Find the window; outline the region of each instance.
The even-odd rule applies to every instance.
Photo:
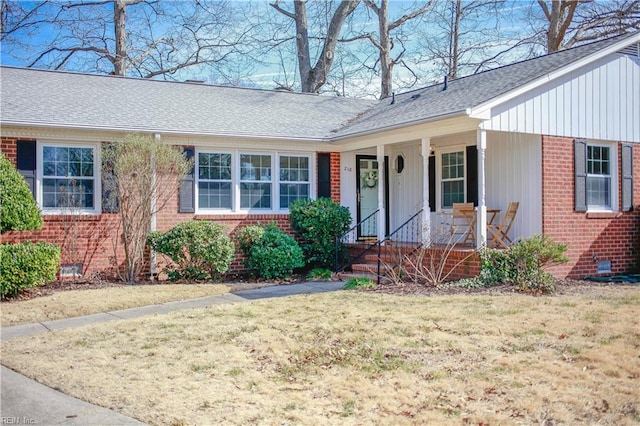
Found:
[[[221,152],[204,151],[196,151],[195,183],[190,186],[195,192],[196,210],[204,213],[215,210],[220,211],[237,212],[249,210],[266,210],[275,211],[288,209],[291,203],[296,200],[310,198],[312,193],[312,181],[315,171],[311,155],[304,155],[288,153],[253,153],[233,151]]]
[[[452,208],[453,203],[465,202],[465,178],[464,173],[465,167],[464,163],[465,151],[457,151],[455,152],[446,152],[441,155],[441,204],[442,208]]]
[[[609,147],[587,145],[587,203],[588,207],[607,209],[611,209],[611,156]]]
[[[198,200],[200,208],[223,209],[232,209],[232,185],[231,164],[232,158],[231,154],[225,153],[198,153]]]
[[[271,202],[272,198],[272,186],[271,155],[241,154],[240,159],[240,207],[244,209],[254,208],[261,209],[270,209],[272,206]]]
[[[99,190],[96,177],[98,160],[96,146],[71,146],[48,144],[41,144],[38,159],[40,173],[39,182],[40,191],[38,199],[44,212],[74,213],[83,211],[93,212],[98,208],[97,194]]]
[[[310,194],[309,185],[309,157],[288,156],[282,155],[279,162],[280,178],[280,184],[279,188],[280,196],[280,208],[288,208],[291,202],[296,200],[309,198]]]
[[[622,211],[629,211],[632,207],[633,180],[632,149],[626,143],[619,146],[616,142],[574,140],[574,161],[575,211],[582,212],[610,212],[617,211],[619,207],[619,201],[622,201]],[[619,154],[622,168],[618,169]],[[618,180],[619,170],[622,174]]]

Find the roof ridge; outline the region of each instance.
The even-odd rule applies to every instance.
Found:
[[[29,71],[41,73],[48,73],[60,75],[67,75],[82,76],[90,78],[99,78],[128,80],[138,82],[143,82],[188,85],[193,86],[223,89],[242,90],[258,92],[287,94],[301,96],[308,96],[329,99],[327,98],[345,99],[359,101],[367,101],[371,102],[371,99],[356,97],[329,96],[324,94],[273,89],[257,88],[238,86],[215,84],[190,80],[183,81],[163,80],[150,79],[138,77],[107,74],[95,74],[91,73],[67,70],[55,70],[40,68],[35,68],[0,64],[0,69],[13,69],[23,71]]]

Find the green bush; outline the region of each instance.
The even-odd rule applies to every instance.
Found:
[[[345,284],[343,288],[345,290],[364,290],[374,288],[376,287],[376,283],[372,280],[368,278],[360,277],[362,278],[350,278]]]
[[[178,224],[166,233],[154,232],[148,238],[149,245],[156,251],[170,258],[174,264],[164,268],[170,279],[183,279],[194,280],[217,279],[219,275],[227,271],[235,256],[234,242],[225,234],[225,229],[222,225],[206,221],[190,221]]]
[[[253,243],[249,249],[248,254],[245,258],[245,263],[251,274],[268,279],[276,279],[285,278],[293,274],[293,270],[304,266],[304,259],[302,250],[294,238],[284,232],[273,224],[263,228],[263,234],[261,238]]]
[[[0,244],[0,298],[14,297],[23,289],[39,286],[55,279],[60,261],[61,252],[59,247],[54,244],[42,242],[37,243],[25,242],[14,244]]]
[[[12,230],[20,231],[24,230],[41,229],[43,224],[42,218],[38,207],[31,193],[25,180],[6,157],[0,153],[0,232]]]
[[[544,271],[544,267],[549,265],[569,262],[565,254],[567,247],[563,244],[554,242],[552,239],[543,235],[538,235],[527,239],[520,240],[509,248],[509,254],[512,271],[509,277],[509,283],[513,285],[518,286],[521,291],[533,293],[550,293],[555,291],[555,281],[552,275]]]
[[[307,276],[309,280],[316,281],[327,281],[331,279],[332,275],[333,274],[331,270],[324,268],[314,268],[309,272]]]
[[[253,245],[259,241],[260,241],[264,234],[265,227],[260,225],[249,225],[241,228],[235,233],[235,237],[239,245],[241,250],[247,258],[250,254],[250,250]]]
[[[292,228],[296,234],[302,241],[301,245],[308,265],[316,267],[333,268],[335,263],[336,253],[335,238],[345,233],[348,229],[351,222],[351,218],[348,208],[335,204],[330,198],[320,198],[316,200],[302,199],[290,203],[290,220]],[[346,248],[340,243],[338,249],[338,258],[343,259],[346,255]]]
[[[480,253],[481,263],[481,270],[479,280],[485,287],[502,283],[517,286],[520,291],[538,294],[555,292],[555,281],[552,275],[544,271],[545,266],[567,262],[568,260],[565,254],[567,247],[563,244],[554,242],[551,238],[543,235],[537,235],[530,238],[520,240],[505,250],[497,250],[485,249]]]

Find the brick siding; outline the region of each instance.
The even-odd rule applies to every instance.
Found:
[[[597,261],[610,260],[613,274],[638,271],[640,264],[640,146],[636,144],[633,148],[634,178],[633,211],[611,214],[576,212],[574,208],[574,140],[570,138],[543,136],[542,141],[543,175],[543,233],[568,246],[567,254],[570,259],[569,263],[553,267],[548,270],[559,278],[580,278],[597,274]],[[618,143],[618,174],[617,178],[619,193],[621,186],[621,145]],[[617,197],[621,204],[621,194]],[[622,209],[620,204],[617,210]]]
[[[114,255],[123,260],[123,249],[119,240],[116,236],[120,231],[118,227],[118,214],[103,214],[98,216],[88,215],[45,215],[43,229],[36,231],[8,232],[1,235],[1,242],[12,243],[26,241],[44,241],[58,244],[62,249],[61,264],[72,263],[83,263],[85,275],[99,274],[105,277],[113,277],[115,273],[114,264]],[[190,220],[208,220],[225,225],[229,234],[233,236],[237,229],[246,225],[275,223],[278,227],[293,236],[288,214],[242,214],[196,215],[192,213],[178,213],[178,194],[175,194],[163,210],[158,213],[156,219],[156,230],[166,231],[177,224]],[[331,162],[331,196],[334,201],[339,202],[340,196],[340,154],[331,152],[330,156]],[[1,151],[16,165],[16,138],[1,137]],[[236,245],[236,258],[232,264],[230,272],[245,272],[242,253]],[[158,270],[167,262],[158,256]],[[147,265],[145,273],[150,272]],[[114,242],[117,246],[114,250]]]

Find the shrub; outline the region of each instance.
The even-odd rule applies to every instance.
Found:
[[[313,281],[330,280],[332,276],[332,271],[328,269],[324,268],[313,268],[308,274],[308,278]]]
[[[260,225],[249,225],[239,229],[235,234],[237,240],[241,250],[247,258],[250,254],[250,250],[252,246],[260,240],[264,234],[265,227]]]
[[[263,234],[261,238],[253,243],[248,251],[248,256],[245,257],[245,264],[252,274],[268,279],[272,279],[285,278],[293,274],[294,269],[304,266],[304,259],[302,250],[294,238],[284,232],[273,224],[263,228]]]
[[[544,271],[544,267],[549,265],[569,262],[565,254],[567,247],[563,244],[554,242],[551,238],[543,235],[537,235],[531,238],[520,240],[509,248],[509,252],[510,264],[512,269],[508,279],[510,284],[518,286],[521,291],[535,293],[549,293],[555,290],[555,281],[552,275]]]
[[[39,286],[55,279],[60,261],[61,252],[59,247],[50,243],[41,242],[37,243],[24,242],[15,244],[0,244],[0,298],[14,297],[23,289]]]
[[[187,279],[192,280],[215,279],[228,270],[230,263],[234,260],[235,252],[233,242],[225,233],[225,229],[222,225],[206,221],[191,221],[178,224],[166,233],[154,232],[148,237],[149,245],[156,251],[170,258],[175,263],[165,268],[170,279]]]
[[[368,278],[360,277],[362,278],[350,278],[344,285],[343,289],[348,290],[364,290],[374,288],[376,287],[376,283]]]
[[[555,288],[554,279],[552,275],[544,271],[544,267],[554,264],[567,262],[566,251],[566,245],[554,242],[551,238],[543,235],[537,235],[530,238],[520,240],[506,250],[497,250],[485,249],[480,253],[481,261],[481,270],[479,278],[480,282],[487,286],[503,283],[517,286],[520,291],[539,294],[553,292]]]
[[[6,157],[0,153],[0,232],[11,230],[19,231],[24,230],[41,229],[43,224],[42,218],[38,207],[25,180]]]
[[[336,252],[335,238],[347,231],[351,222],[351,217],[348,208],[335,204],[330,198],[320,198],[316,200],[302,199],[292,202],[289,207],[290,213],[290,220],[292,228],[296,234],[302,241],[302,248],[308,265],[317,267],[334,268]],[[343,259],[346,255],[346,248],[340,243],[338,249],[338,258]]]

